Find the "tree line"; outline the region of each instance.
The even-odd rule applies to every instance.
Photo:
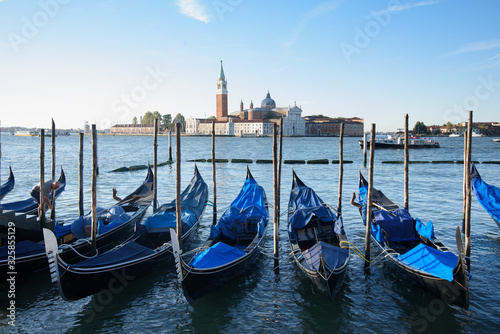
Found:
[[[172,114],[166,114],[162,115],[157,111],[148,111],[142,116],[140,116],[139,121],[135,116],[132,121],[132,124],[136,125],[138,124],[145,125],[154,126],[155,119],[159,120],[160,131],[164,131],[168,130],[171,131],[175,130],[175,124],[180,122],[181,126],[181,132],[185,132],[186,123],[183,115],[179,113],[172,119]]]

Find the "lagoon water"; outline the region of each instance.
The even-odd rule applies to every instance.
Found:
[[[445,304],[426,291],[408,284],[382,257],[372,262],[370,275],[365,275],[362,260],[352,253],[348,274],[340,292],[333,301],[316,290],[308,279],[302,276],[290,258],[286,230],[286,208],[292,181],[291,174],[292,167],[306,184],[314,189],[325,202],[336,207],[338,190],[338,165],[284,165],[281,185],[280,270],[278,276],[273,273],[273,261],[269,256],[273,251],[272,225],[268,231],[268,240],[258,264],[246,275],[190,305],[185,299],[176,278],[173,262],[168,263],[145,276],[130,282],[126,288],[116,294],[103,294],[72,302],[64,301],[59,295],[56,285],[50,282],[49,272],[36,273],[30,277],[17,277],[15,302],[16,308],[15,327],[7,325],[7,306],[10,300],[4,285],[0,291],[0,333],[178,333],[438,333],[497,333],[500,325],[500,229],[473,196],[472,201],[472,244],[470,309],[465,310]],[[456,249],[455,229],[462,221],[462,164],[420,163],[410,165],[410,213],[424,221],[432,220],[438,238],[451,249]],[[111,188],[116,186],[119,195],[124,196],[135,189],[147,175],[145,170],[120,173],[109,173],[116,168],[153,162],[153,138],[130,136],[98,136],[98,206],[110,206],[113,202]],[[39,137],[17,137],[2,133],[1,183],[8,178],[8,166],[12,166],[16,181],[15,189],[2,201],[7,202],[28,198],[31,187],[39,180]],[[344,159],[352,161],[344,166],[343,207],[345,229],[351,242],[362,250],[364,246],[364,227],[356,208],[348,204],[352,193],[357,192],[358,172],[369,173],[363,166],[363,155],[356,138],[344,138]],[[78,135],[56,138],[56,164],[64,168],[67,179],[66,191],[57,200],[57,220],[72,222],[78,215]],[[403,165],[382,163],[386,161],[403,160],[403,150],[375,150],[374,185],[399,205],[403,202]],[[338,159],[339,150],[338,138],[283,138],[283,156],[284,160]],[[216,138],[216,158],[272,159],[272,138]],[[246,164],[221,162],[217,167],[217,199],[219,216],[235,197],[244,181]],[[193,172],[194,163],[187,160],[211,157],[211,139],[207,137],[181,137],[182,189],[187,185]],[[410,150],[410,161],[463,160],[463,138],[439,138],[441,149]],[[158,167],[158,197],[160,205],[175,198],[175,165]],[[500,143],[494,143],[491,138],[473,138],[473,161],[500,161]],[[253,163],[249,166],[256,180],[265,188],[269,201],[273,202],[273,182],[272,165]],[[500,165],[479,163],[476,168],[486,182],[500,187]],[[90,210],[90,185],[91,151],[90,136],[85,137],[85,210]],[[194,243],[201,243],[208,234],[212,218],[212,208],[208,206]],[[212,201],[212,164],[200,162],[197,166],[209,187]],[[168,160],[168,137],[159,137],[159,163]],[[50,140],[46,140],[46,175],[50,176]],[[172,152],[175,159],[175,138]]]

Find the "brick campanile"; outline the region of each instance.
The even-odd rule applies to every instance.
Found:
[[[217,120],[227,120],[228,110],[227,93],[228,95],[227,86],[227,80],[226,82],[221,59],[221,63],[219,77],[217,81],[216,100],[216,116]]]

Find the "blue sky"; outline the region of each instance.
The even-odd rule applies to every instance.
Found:
[[[228,84],[230,111],[238,110],[241,99],[247,108],[251,100],[258,106],[269,90],[278,106],[298,105],[303,107],[303,115],[322,114],[334,117],[363,117],[368,131],[370,123],[377,123],[377,131],[393,131],[404,126],[404,113],[409,113],[411,128],[417,120],[429,125],[466,121],[468,109],[474,110],[474,121],[500,121],[500,2],[496,0],[421,0],[359,1],[349,0],[319,1],[223,0],[107,1],[85,0],[0,0],[0,120],[2,126],[49,127],[52,117],[60,128],[81,128],[86,120],[102,129],[117,123],[127,123],[149,111],[175,115],[180,112],[187,118],[215,116],[215,86],[222,59]]]

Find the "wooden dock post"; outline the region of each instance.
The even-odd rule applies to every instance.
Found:
[[[274,210],[273,218],[274,226],[274,273],[279,275],[279,222],[278,201],[279,203],[278,194],[278,178],[277,155],[277,124],[273,123],[273,177],[273,188]]]
[[[213,223],[214,227],[217,223],[217,209],[216,204],[217,206],[216,185],[216,176],[215,155],[215,121],[212,121],[212,168],[213,190]]]
[[[172,139],[172,132],[170,129],[168,132],[168,138],[169,154],[169,160],[167,161],[172,162],[172,143],[171,145]]]
[[[343,176],[343,143],[344,123],[341,123],[340,127],[339,148],[339,182],[338,197],[337,208],[338,216],[341,216],[342,208],[342,198]]]
[[[464,133],[464,145],[463,166],[463,206],[462,227],[462,233],[465,233],[466,228],[465,223],[466,207],[466,203],[467,199],[466,196],[467,190],[466,192],[467,186],[467,152],[468,148],[467,143],[468,136],[467,133]]]
[[[366,198],[367,203],[366,222],[366,227],[365,250],[365,259],[370,261],[370,253],[371,231],[371,223],[372,203],[373,181],[374,154],[374,150],[375,146],[374,140],[376,133],[376,128],[375,123],[372,123],[371,130],[371,142],[370,149],[369,172],[369,179],[368,190]],[[365,261],[364,266],[365,271],[369,270],[369,262]]]
[[[154,123],[154,159],[153,157],[154,161],[153,169],[154,173],[153,178],[154,179],[153,184],[153,212],[156,212],[158,203],[157,198],[157,162],[158,164],[157,154],[158,142],[157,144],[158,130],[158,118],[155,118]]]
[[[470,174],[471,172],[471,159],[472,139],[473,117],[473,112],[469,111],[468,121],[467,140],[467,145],[466,178],[466,199],[465,222],[465,254],[466,262],[469,274],[471,270],[470,264],[471,266],[471,258],[470,260],[471,252],[471,182]]]
[[[45,204],[44,181],[45,183],[44,174],[44,169],[45,147],[45,133],[43,128],[40,131],[40,189],[39,196],[40,194],[39,203],[39,217],[41,232],[44,227],[46,223],[45,210]]]
[[[84,214],[84,204],[83,202],[84,200],[83,182],[84,174],[83,176],[84,170],[83,156],[84,144],[84,133],[80,132],[79,135],[79,216],[83,216]]]
[[[367,154],[366,150],[367,144],[367,134],[368,133],[364,132],[363,137],[363,167],[366,167],[367,159]]]
[[[182,250],[182,231],[181,208],[181,160],[180,127],[181,124],[178,122],[176,125],[176,229],[178,237],[179,247]]]
[[[56,181],[55,171],[56,165],[56,147],[55,143],[56,133],[56,129],[54,120],[52,118],[51,138],[52,156],[51,177],[52,181]],[[51,203],[53,208],[51,211],[49,223],[49,229],[53,230],[54,226],[55,214],[55,190],[52,190],[51,194],[52,196]]]
[[[97,186],[98,165],[97,156],[97,137],[96,124],[92,124],[92,167],[91,190],[91,210],[92,214],[91,233],[91,255],[96,255],[97,253],[96,236],[97,238],[97,229],[98,225],[96,208],[97,206],[97,198],[96,200]]]
[[[405,120],[405,128],[404,151],[404,208],[409,211],[409,144],[408,142],[409,138],[408,133],[408,129],[409,119],[408,114],[404,114]]]

